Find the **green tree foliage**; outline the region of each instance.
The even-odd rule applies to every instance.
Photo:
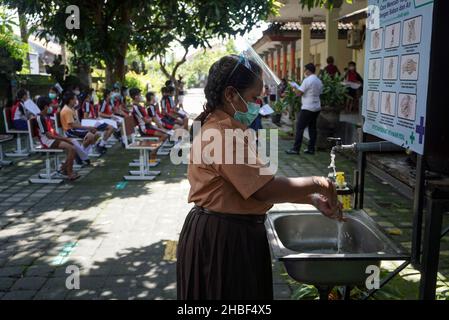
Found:
[[[331,107],[336,109],[343,108],[345,100],[351,98],[347,93],[348,88],[343,84],[344,77],[335,75],[336,76],[331,76],[325,71],[321,77],[321,80],[323,84],[323,90],[321,96],[320,95],[322,105],[326,107]]]
[[[206,1],[192,0],[156,0],[152,1],[140,0],[0,0],[0,2],[14,8],[18,8],[20,12],[31,15],[43,29],[40,33],[41,36],[54,35],[61,41],[67,43],[77,59],[93,64],[104,61],[107,70],[106,77],[109,84],[117,80],[123,80],[125,75],[125,58],[130,45],[134,45],[141,55],[164,56],[174,41],[185,48],[192,47],[208,47],[210,39],[220,36],[226,36],[244,33],[252,29],[257,22],[265,19],[271,14],[276,14],[280,4],[275,0],[250,0],[246,1],[234,0],[210,0]],[[70,5],[77,5],[80,9],[80,29],[66,29],[66,20],[68,16],[64,10]]]
[[[237,53],[233,39],[231,39],[224,45],[214,47],[210,49],[206,49],[199,51],[191,56],[188,62],[181,66],[177,74],[183,75],[184,82],[186,83],[187,87],[197,87],[203,85],[202,81],[205,80],[208,74],[210,66],[221,57],[225,55]]]
[[[22,42],[20,38],[13,34],[13,27],[17,25],[10,15],[4,10],[0,7],[0,49],[3,50],[3,54],[0,55],[8,56],[18,61],[21,60],[27,66],[28,61],[27,56],[29,48],[27,44]]]
[[[344,2],[342,1],[347,1],[345,2],[351,4],[354,2],[351,0],[299,0],[300,5],[301,3],[302,8],[308,8],[309,10],[316,7],[327,7],[329,8],[338,7]]]

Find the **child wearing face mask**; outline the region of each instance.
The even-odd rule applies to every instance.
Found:
[[[162,88],[162,92],[163,96],[161,101],[161,105],[162,121],[169,123],[171,125],[177,124],[181,126],[187,130],[188,128],[188,118],[185,116],[180,116],[177,112],[173,97],[175,91],[174,87],[169,86]]]
[[[132,113],[134,117],[138,123],[139,130],[142,135],[147,136],[151,136],[158,137],[164,142],[169,136],[156,126],[152,124],[152,118],[148,114],[144,106],[140,105],[145,101],[141,94],[140,89],[136,88],[131,88],[129,92],[132,100]]]
[[[113,130],[113,133],[116,139],[121,140],[122,145],[123,147],[125,143],[124,138],[121,134],[121,129],[123,124],[124,118],[119,116],[115,115],[113,110],[114,110],[113,104],[115,100],[112,95],[113,93],[108,89],[104,89],[103,94],[103,99],[100,105],[98,113],[98,118],[109,119],[115,121],[117,125],[117,129]]]
[[[148,92],[146,95],[146,100],[147,114],[160,130],[166,132],[166,128],[168,130],[175,129],[179,128],[179,125],[171,124],[167,122],[163,122],[160,115],[157,98],[154,92]]]
[[[87,93],[83,100],[81,104],[81,108],[83,116],[82,118],[85,119],[96,119],[98,115],[98,111],[95,106],[93,102],[92,95],[93,91],[91,88]]]
[[[54,149],[63,149],[66,154],[66,161],[61,166],[61,173],[67,176],[70,181],[79,178],[79,175],[73,171],[73,163],[76,156],[80,159],[79,154],[80,155],[87,160],[87,155],[76,140],[65,137],[59,136],[56,132],[54,128],[53,122],[50,116],[53,112],[50,97],[40,97],[37,102],[37,104],[41,112],[36,118],[38,128],[38,136],[40,143],[43,148]],[[78,151],[79,155],[77,155]]]
[[[27,121],[31,115],[27,110],[24,105],[25,101],[29,98],[28,92],[23,88],[18,90],[17,95],[16,94],[17,99],[11,110],[11,116],[13,124],[14,129],[19,130],[28,130]]]
[[[351,82],[360,84],[362,86],[358,89],[356,89],[349,87],[348,88],[348,94],[353,98],[347,100],[346,109],[346,111],[350,112],[354,109],[356,109],[352,106],[358,106],[358,102],[359,92],[364,90],[362,88],[363,83],[363,79],[360,74],[356,71],[356,63],[352,61],[348,63],[348,67],[347,71],[344,76],[344,81],[347,82]]]
[[[55,114],[57,113],[60,107],[59,90],[54,86],[50,88],[49,91],[48,97],[49,97],[51,101],[52,113]]]
[[[177,299],[185,300],[273,300],[272,260],[265,225],[266,213],[277,203],[291,203],[312,204],[327,217],[343,220],[334,185],[325,177],[283,177],[275,173],[275,169],[263,172],[267,163],[259,157],[252,145],[251,138],[243,134],[236,134],[233,140],[227,143],[226,132],[243,132],[247,127],[257,117],[259,106],[255,103],[263,88],[264,69],[258,63],[243,56],[230,55],[221,58],[210,67],[207,84],[204,91],[207,102],[202,113],[195,119],[200,122],[201,128],[193,139],[187,174],[190,187],[188,200],[193,206],[186,218],[180,234],[177,249]],[[210,131],[214,132],[214,154],[216,145],[220,154],[217,158],[203,157],[202,150],[210,144]],[[239,155],[238,149],[243,151],[241,161],[235,161]],[[225,161],[229,157],[232,161]]]

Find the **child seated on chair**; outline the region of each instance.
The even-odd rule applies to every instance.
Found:
[[[63,101],[64,106],[60,113],[61,124],[64,132],[67,137],[72,138],[76,138],[83,139],[83,146],[85,150],[90,150],[91,147],[96,146],[96,151],[103,155],[106,151],[105,143],[102,139],[97,145],[97,141],[101,138],[95,127],[87,126],[82,126],[80,122],[76,111],[74,108],[77,103],[77,99],[74,93],[69,91],[64,94]]]
[[[92,95],[93,89],[89,89],[84,95],[83,93],[83,100],[81,104],[82,113],[83,115],[83,119],[96,119],[98,118],[95,106],[92,99]],[[97,129],[97,130],[103,132],[103,140],[105,144],[114,132],[114,127],[105,123],[102,123],[94,127]]]
[[[25,101],[29,99],[28,92],[22,88],[18,90],[16,97],[17,99],[11,110],[11,119],[15,130],[21,130],[25,131],[28,130],[28,126],[27,121],[32,115],[24,106]]]
[[[83,119],[97,119],[98,117],[98,111],[95,105],[94,104],[92,96],[93,89],[89,89],[86,94],[82,102],[81,103],[81,107],[83,115]]]
[[[152,92],[148,92],[146,96],[147,100],[146,104],[147,108],[147,112],[149,116],[154,118],[153,120],[157,125],[160,128],[164,128],[169,130],[174,129],[179,127],[179,125],[174,124],[174,121],[167,121],[162,114],[159,107],[158,97]]]
[[[161,140],[164,141],[168,138],[168,134],[162,130],[152,124],[152,119],[148,115],[145,107],[140,104],[144,102],[140,89],[136,88],[131,88],[129,91],[132,102],[132,113],[138,124],[139,132],[140,130],[141,135],[146,136],[152,136],[157,137]]]
[[[40,110],[40,114],[36,118],[39,141],[42,147],[48,149],[61,149],[65,151],[66,155],[66,161],[61,166],[61,172],[68,177],[69,180],[74,180],[80,176],[73,171],[73,163],[78,151],[75,146],[76,141],[68,138],[59,136],[55,130],[50,116],[53,114],[53,110],[52,103],[49,97],[41,97],[37,100],[37,104]]]
[[[48,97],[49,97],[51,101],[52,113],[55,114],[59,111],[60,107],[59,90],[54,86],[50,88],[49,91]]]
[[[113,90],[110,94],[110,106],[112,113],[113,114],[123,119],[125,116],[129,115],[129,111],[127,109],[126,102],[126,98],[123,92],[123,87],[121,91],[120,88],[120,83],[115,83],[114,86]]]
[[[174,103],[172,98],[170,94],[174,93],[174,87],[163,87],[161,91],[162,91],[161,107],[162,121],[171,125],[177,124],[183,126],[187,131],[188,127],[188,119],[186,116],[184,119],[178,116],[176,112]]]
[[[114,135],[118,140],[122,140],[122,146],[124,145],[124,141],[122,138],[121,131],[124,120],[124,116],[119,116],[114,113],[113,102],[115,98],[111,98],[113,93],[108,89],[103,89],[103,99],[100,105],[98,114],[99,118],[108,119],[115,121],[117,125],[117,129],[113,130]]]
[[[176,118],[181,120],[182,121],[182,125],[184,129],[188,130],[188,117],[184,110],[180,110],[180,109],[175,101],[175,94],[176,90],[174,86],[168,86],[167,89],[170,102],[171,110],[171,114]]]
[[[168,95],[170,100],[171,110],[173,115],[184,120],[187,118],[187,115],[184,110],[181,110],[178,103],[180,102],[175,102],[175,98],[176,88],[173,86],[169,86],[168,88],[167,86]]]
[[[168,130],[175,129],[179,128],[180,126],[176,124],[175,125],[171,125],[167,123],[164,123],[161,119],[159,110],[157,102],[157,98],[154,92],[148,92],[146,95],[146,100],[145,104],[147,113],[150,118],[155,124],[157,128],[166,133],[168,133]]]

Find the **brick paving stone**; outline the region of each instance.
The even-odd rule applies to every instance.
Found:
[[[14,267],[4,267],[0,268],[0,277],[5,277],[20,278],[25,270],[25,267],[21,266],[16,266]]]
[[[31,290],[20,290],[18,291],[10,291],[6,293],[5,294],[1,299],[4,300],[29,300],[33,298],[36,294],[38,292]]]
[[[47,278],[45,277],[26,277],[17,280],[11,290],[30,290],[36,291],[40,289],[47,280]]]
[[[16,280],[17,282],[17,279],[9,277],[0,277],[0,292],[3,291],[9,291],[9,290],[13,285]]]
[[[35,300],[62,300],[66,299],[67,295],[69,294],[69,290],[65,289],[54,289],[50,290],[44,289],[40,289],[37,293],[33,298]]]
[[[25,277],[48,277],[55,272],[55,267],[51,266],[43,265],[44,266],[34,265],[26,269]]]

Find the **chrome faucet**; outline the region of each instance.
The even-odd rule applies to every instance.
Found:
[[[327,141],[335,142],[335,146],[331,150],[331,154],[335,154],[338,151],[344,151],[363,152],[390,152],[405,151],[404,148],[393,143],[388,141],[368,142],[357,143],[355,142],[351,144],[347,145],[343,145],[341,138],[328,137]]]

